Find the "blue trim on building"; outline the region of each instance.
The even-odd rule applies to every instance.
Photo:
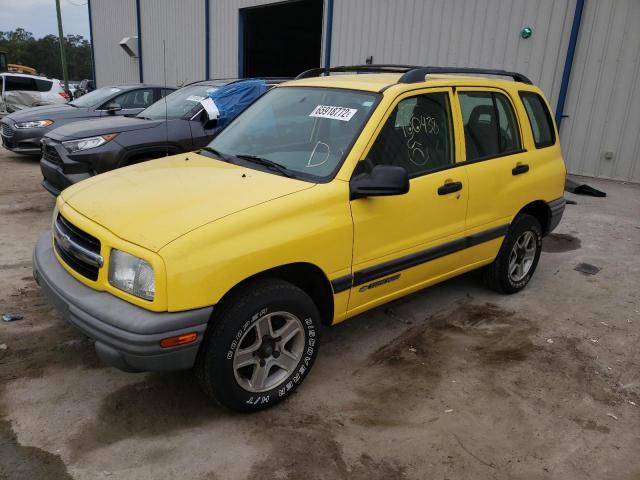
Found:
[[[559,131],[560,128],[570,80],[580,26],[581,26],[582,16],[584,8],[585,0],[577,0],[567,52],[564,67],[557,106],[555,119]]]
[[[95,56],[93,36],[92,21],[91,0],[87,0],[88,13],[89,27],[90,45],[91,53],[92,73],[94,85],[95,87],[97,84],[96,72],[95,65]]]
[[[327,9],[326,16],[327,20],[326,23],[324,53],[324,66],[325,70],[329,70],[331,63],[331,47],[332,33],[333,11],[334,0],[326,0]]]
[[[210,78],[210,0],[204,0],[205,32],[205,78],[208,79]]]
[[[238,78],[244,78],[244,44],[245,22],[245,13],[241,8],[239,11],[239,23],[238,52]]]
[[[144,83],[143,66],[142,47],[141,24],[141,15],[140,0],[136,0],[136,7],[137,25],[138,47],[139,71],[139,79],[140,83]]]

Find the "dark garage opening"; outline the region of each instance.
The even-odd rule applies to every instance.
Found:
[[[248,77],[293,77],[307,69],[320,66],[323,13],[323,0],[297,0],[273,5],[249,8],[240,10],[241,29],[240,34],[241,43],[240,52],[241,75]]]

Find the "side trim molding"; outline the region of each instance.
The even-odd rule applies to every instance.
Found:
[[[439,258],[477,245],[506,235],[509,225],[507,224],[452,241],[447,243],[389,261],[358,271],[353,274],[353,279],[352,286],[354,287],[368,283],[372,281]],[[348,282],[344,277],[331,281],[335,292],[336,288],[335,282],[340,282],[338,286],[345,287]]]
[[[352,275],[348,275],[341,277],[337,278],[331,281],[331,283],[334,293],[339,293],[346,290],[350,289],[352,285]]]

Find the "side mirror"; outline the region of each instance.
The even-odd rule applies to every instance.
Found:
[[[200,113],[198,117],[197,117],[202,124],[203,128],[206,130],[213,129],[217,126],[218,120],[216,119],[210,119],[208,115],[206,110],[202,109]]]
[[[121,105],[118,104],[118,103],[112,102],[105,107],[105,110],[107,113],[114,114],[122,109]]]
[[[389,196],[405,194],[409,191],[409,178],[407,170],[401,166],[383,165],[377,165],[368,173],[362,173],[353,177],[350,183],[350,199],[379,196]]]

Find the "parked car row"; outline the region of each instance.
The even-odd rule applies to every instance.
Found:
[[[175,91],[134,116],[118,116],[123,106],[100,90],[79,99],[100,98],[100,117],[66,124],[44,133],[42,166],[46,185],[53,193],[74,182],[57,196],[51,231],[42,235],[34,249],[33,276],[63,317],[95,341],[96,353],[106,364],[128,371],[194,370],[204,391],[226,407],[243,412],[261,410],[288,398],[307,377],[319,352],[321,325],[333,325],[382,304],[479,267],[488,286],[507,295],[522,290],[532,278],[542,251],[542,237],[556,228],[563,214],[565,169],[555,125],[543,93],[521,74],[496,70],[370,65],[311,70],[288,82],[242,81],[199,82]],[[137,96],[148,85],[111,93]],[[164,158],[139,164],[150,156],[170,154]],[[25,123],[49,120],[38,113]],[[513,81],[486,78],[475,75],[512,77]],[[15,117],[2,124],[15,129]]]

